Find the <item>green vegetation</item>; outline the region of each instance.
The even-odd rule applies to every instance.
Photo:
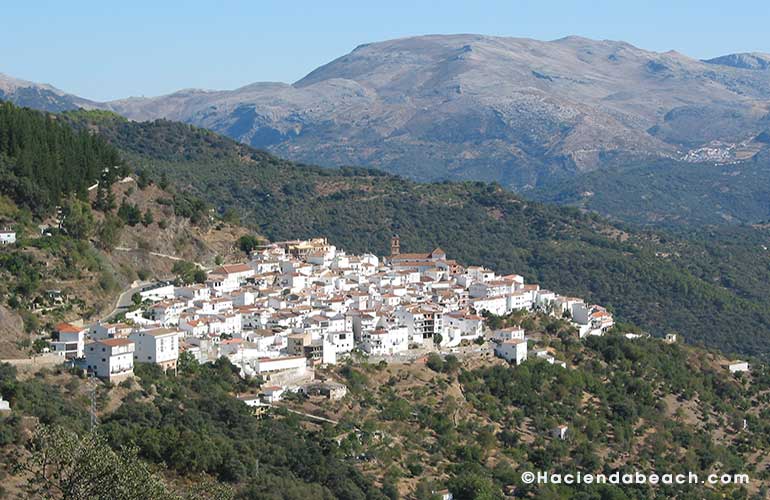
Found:
[[[764,459],[770,442],[770,370],[766,364],[753,363],[751,374],[731,375],[715,353],[652,339],[627,340],[616,332],[578,342],[573,334],[550,333],[558,322],[537,314],[519,317],[552,353],[569,364],[567,369],[534,358],[515,368],[494,360],[469,364],[453,356],[429,356],[428,367],[346,363],[337,369],[350,389],[350,397],[338,402],[288,398],[305,411],[322,415],[330,409],[341,424],[316,426],[301,422],[295,414],[279,409],[259,420],[234,395],[256,392],[261,380],[241,380],[237,368],[224,358],[200,366],[190,355],[181,356],[178,375],[165,374],[157,366],[140,364],[135,369],[139,382],[120,383],[121,403],[113,405],[117,389],[98,383],[97,408],[101,413],[96,435],[89,431],[90,382],[57,368],[21,381],[10,365],[0,365],[0,394],[13,405],[14,413],[0,422],[0,447],[25,446],[31,453],[20,464],[30,491],[58,491],[57,483],[78,475],[77,488],[93,487],[90,498],[100,498],[101,476],[114,477],[99,464],[123,467],[128,475],[120,485],[130,491],[144,480],[157,491],[157,497],[217,498],[334,499],[369,499],[402,498],[405,490],[421,498],[434,498],[431,492],[448,486],[457,499],[500,499],[505,489],[516,488],[516,498],[651,499],[684,498],[759,500],[767,491],[755,485],[751,491],[735,485],[707,488],[700,486],[527,485],[520,482],[520,471],[585,472],[642,471],[646,472],[748,473],[753,485],[770,478]],[[51,463],[64,462],[67,475],[43,477],[39,468],[43,452]],[[25,437],[23,416],[34,416],[44,425],[31,440]],[[559,424],[569,428],[566,440],[555,439],[550,431]],[[67,462],[74,452],[82,458],[75,463]]]
[[[170,122],[135,123],[82,112],[70,112],[65,115],[74,125],[94,128],[154,178],[164,178],[213,204],[221,214],[233,207],[259,233],[273,240],[320,236],[349,251],[387,254],[390,235],[399,233],[404,251],[426,251],[440,245],[450,256],[466,264],[484,264],[502,273],[515,272],[558,293],[580,296],[610,307],[620,320],[633,323],[657,335],[676,330],[688,339],[730,351],[766,355],[770,350],[770,254],[761,247],[770,245],[767,228],[735,228],[743,233],[739,239],[702,234],[696,238],[682,238],[659,233],[633,231],[571,208],[561,208],[525,201],[494,184],[466,183],[419,184],[372,170],[352,168],[326,169],[295,164],[197,128]]]
[[[118,217],[125,223],[130,226],[134,226],[142,221],[142,215],[140,210],[137,205],[129,203],[124,199],[119,208],[117,212]]]
[[[172,272],[177,276],[177,281],[183,284],[201,283],[205,282],[207,275],[205,271],[192,262],[184,261],[176,261],[172,268]]]
[[[17,463],[17,468],[29,475],[26,492],[33,497],[92,500],[133,499],[151,498],[161,500],[182,498],[171,493],[160,478],[152,473],[145,463],[137,459],[135,449],[125,449],[118,452],[113,451],[99,434],[91,433],[81,437],[61,427],[51,428],[40,426],[29,444],[29,455]]]
[[[12,367],[0,364],[0,393],[11,402],[16,414],[35,416],[56,430],[42,430],[42,437],[54,442],[42,447],[51,450],[82,450],[96,461],[71,465],[94,479],[77,484],[82,487],[92,483],[103,484],[93,472],[102,470],[98,459],[115,466],[119,460],[128,465],[126,471],[119,467],[114,470],[148,481],[163,494],[162,486],[142,461],[164,467],[196,485],[204,478],[211,477],[233,488],[238,498],[270,498],[290,500],[322,499],[385,500],[383,496],[368,478],[361,474],[333,440],[331,429],[307,430],[295,416],[280,413],[274,418],[259,420],[233,394],[256,391],[257,383],[240,380],[237,368],[223,358],[212,364],[200,365],[189,357],[182,357],[179,376],[166,375],[153,365],[137,365],[136,370],[142,386],[130,392],[117,410],[101,417],[97,436],[86,431],[88,399],[80,389],[80,379],[72,376],[63,386],[48,380],[19,381]],[[23,441],[20,419],[12,417],[0,427],[12,431],[0,434],[4,445]],[[46,387],[47,397],[30,398],[29,393],[38,393],[40,385]],[[100,391],[100,407],[104,406],[109,393]],[[44,483],[43,488],[56,493],[57,486]],[[126,477],[125,487],[137,484]],[[34,459],[30,469],[38,471]],[[29,445],[34,449],[37,445],[34,439]],[[103,446],[108,443],[114,453]]]
[[[7,102],[0,102],[0,193],[7,195],[18,205],[29,209],[39,216],[45,214],[66,197],[72,194],[84,199],[88,187],[98,181],[109,184],[121,175],[125,175],[126,171],[117,151],[100,137],[84,131],[77,132],[50,115],[24,108],[19,108]]]
[[[262,243],[260,239],[252,235],[245,235],[240,237],[237,243],[238,248],[242,251],[248,256]]]
[[[585,173],[568,180],[560,178],[548,181],[527,195],[541,201],[563,204],[589,209],[616,220],[654,227],[666,226],[678,230],[688,230],[695,226],[718,226],[724,224],[751,224],[770,220],[770,208],[766,202],[770,193],[770,153],[765,151],[746,161],[734,164],[690,163],[659,160],[646,162],[642,164],[616,165],[597,171]]]
[[[505,429],[528,429],[538,436],[547,436],[556,425],[567,424],[570,437],[565,441],[537,438],[529,445],[517,444],[504,433],[498,434],[498,439],[508,455],[525,464],[524,470],[564,470],[589,472],[608,467],[606,461],[625,453],[629,458],[625,465],[639,470],[694,471],[704,476],[716,470],[732,474],[746,472],[758,480],[767,477],[767,470],[753,470],[746,459],[769,445],[765,436],[768,427],[749,409],[760,401],[761,413],[768,412],[766,392],[770,387],[770,373],[765,365],[757,366],[749,384],[710,364],[706,359],[693,360],[694,354],[677,345],[669,345],[653,340],[627,340],[618,335],[588,339],[585,349],[555,341],[555,345],[579,366],[574,371],[534,360],[516,368],[495,366],[462,373],[459,379],[473,407]],[[624,489],[625,498],[663,498],[674,493],[674,489],[665,488],[656,492],[641,486],[637,491]],[[575,488],[544,487],[564,495],[575,493]],[[731,437],[725,441],[716,437],[716,429],[724,429]],[[744,418],[750,422],[747,430],[739,432]],[[576,488],[590,495],[591,487]],[[533,487],[517,484],[526,491]]]
[[[767,490],[757,486],[770,478],[765,459],[770,425],[765,420],[770,411],[770,370],[764,363],[753,364],[751,376],[729,374],[720,354],[653,339],[627,339],[616,332],[578,342],[574,336],[548,332],[552,324],[541,315],[523,317],[533,326],[527,333],[542,339],[536,347],[547,347],[557,358],[567,360],[568,369],[533,357],[517,368],[501,362],[461,362],[459,368],[451,355],[442,360],[438,355],[429,356],[427,369],[371,365],[345,366],[338,371],[349,381],[358,380],[349,400],[335,408],[342,425],[356,425],[359,432],[342,443],[353,454],[364,454],[378,465],[370,469],[377,477],[416,478],[440,483],[462,499],[498,499],[505,488],[515,488],[515,498],[559,499],[564,498],[603,499],[727,498],[762,499]],[[527,485],[520,482],[521,471],[612,473],[616,470],[679,473],[693,471],[704,477],[709,473],[749,474],[754,490],[733,484],[713,489],[701,486]],[[566,440],[555,439],[551,431],[561,424],[568,427]]]

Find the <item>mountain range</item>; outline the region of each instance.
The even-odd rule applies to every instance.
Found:
[[[55,112],[78,107],[108,109],[134,120],[170,119],[208,128],[255,147],[266,149],[288,159],[325,166],[344,165],[370,166],[420,180],[467,179],[496,181],[515,190],[527,189],[560,174],[571,175],[640,160],[735,162],[751,157],[767,144],[754,139],[770,130],[770,55],[757,53],[734,54],[703,61],[672,51],[657,54],[619,41],[599,41],[573,36],[551,41],[476,35],[428,35],[367,44],[313,71],[295,83],[255,83],[235,90],[213,91],[190,89],[154,98],[129,98],[100,104],[52,88],[0,76],[0,96],[18,104]]]

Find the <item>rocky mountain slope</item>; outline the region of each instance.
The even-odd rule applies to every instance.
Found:
[[[770,127],[770,58],[763,54],[737,54],[700,61],[672,51],[664,53],[646,51],[622,42],[569,37],[552,41],[472,35],[434,35],[393,40],[359,46],[350,53],[319,68],[293,84],[257,83],[229,91],[184,90],[156,98],[134,98],[99,104],[56,93],[56,89],[31,87],[5,94],[20,104],[96,107],[106,108],[136,120],[165,118],[203,126],[253,146],[269,150],[289,159],[324,165],[369,165],[420,180],[455,179],[495,180],[515,189],[523,189],[557,174],[571,174],[639,159],[660,158],[680,159],[716,140],[726,146],[749,141]]]
[[[55,112],[74,109],[81,107],[95,107],[97,103],[64,92],[48,84],[41,84],[19,79],[0,73],[0,100],[6,100],[24,106],[44,111]]]

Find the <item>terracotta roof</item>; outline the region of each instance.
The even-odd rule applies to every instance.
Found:
[[[122,338],[112,338],[114,339],[109,339],[97,341],[97,342],[107,346],[112,347],[128,345],[134,344],[134,342],[130,340]]]
[[[246,272],[253,271],[253,268],[247,264],[235,264],[231,265],[223,265],[215,269],[210,273],[213,274],[219,275],[228,274]]]
[[[178,329],[172,328],[157,328],[155,329],[147,330],[139,332],[145,334],[155,336],[160,336],[175,333],[177,334],[182,333]]]
[[[420,259],[427,259],[429,256],[429,254],[423,253],[399,253],[401,254],[391,256],[391,260],[399,260]]]
[[[56,331],[60,333],[78,333],[84,330],[84,328],[80,328],[73,325],[69,323],[60,323],[55,326]]]

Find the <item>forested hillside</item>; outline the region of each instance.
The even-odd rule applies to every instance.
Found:
[[[17,205],[31,209],[37,215],[42,215],[61,202],[62,198],[72,194],[85,198],[88,187],[99,181],[108,185],[127,171],[117,151],[100,137],[83,131],[76,131],[57,120],[55,116],[20,108],[6,102],[0,102],[0,193],[9,196]]]
[[[770,153],[763,151],[744,161],[725,164],[676,162],[669,160],[639,162],[635,161],[609,169],[581,174],[572,179],[556,178],[547,181],[526,195],[544,202],[573,206],[595,211],[614,220],[653,227],[666,227],[688,231],[701,227],[758,223],[770,220]]]
[[[183,355],[176,376],[144,363],[135,367],[137,378],[112,386],[86,380],[74,370],[44,370],[32,377],[0,363],[0,393],[15,409],[10,417],[0,416],[0,471],[7,472],[0,492],[25,498],[24,493],[76,478],[80,485],[100,484],[102,475],[115,476],[105,465],[118,452],[131,467],[132,474],[110,486],[141,492],[152,486],[159,498],[266,499],[434,500],[434,492],[448,486],[458,500],[499,500],[505,491],[516,498],[608,500],[641,500],[679,498],[755,500],[766,498],[770,465],[767,458],[770,375],[766,364],[753,363],[751,373],[730,374],[720,354],[652,339],[627,339],[614,330],[605,337],[579,341],[565,320],[518,314],[514,321],[523,323],[538,345],[566,364],[566,369],[534,357],[518,367],[481,356],[462,359],[433,353],[425,363],[392,364],[348,361],[319,371],[319,375],[344,382],[350,393],[339,402],[290,394],[261,420],[233,396],[257,392],[261,380],[240,378],[237,368],[224,358],[202,365]],[[750,484],[704,485],[528,485],[519,480],[522,471],[609,473],[616,471],[645,473],[749,474]],[[100,445],[74,463],[67,462],[77,441],[89,443],[89,395],[95,389]],[[43,474],[37,462],[47,451],[50,464],[68,463],[61,476]],[[338,424],[311,422],[284,408],[325,417]],[[42,438],[27,439],[30,422],[43,423]],[[551,430],[560,425],[569,427],[566,439],[555,439]],[[11,466],[21,463],[24,476]]]
[[[518,317],[531,337],[538,337],[549,353],[566,362],[566,368],[531,358],[519,366],[510,366],[500,360],[429,356],[427,366],[374,365],[346,366],[339,370],[352,392],[351,401],[333,405],[300,400],[293,408],[339,420],[342,426],[359,426],[363,433],[348,436],[343,445],[351,454],[368,453],[377,460],[363,469],[402,490],[429,491],[444,481],[458,499],[501,499],[501,490],[518,498],[554,499],[590,499],[765,498],[768,473],[766,412],[769,379],[766,365],[753,365],[751,377],[728,374],[721,355],[652,339],[629,339],[613,334],[580,342],[558,319]],[[521,471],[589,472],[619,470],[626,472],[694,471],[703,477],[711,471],[749,474],[752,484],[708,487],[701,485],[674,486],[624,485],[525,485],[520,479]],[[551,430],[565,424],[569,438],[554,439]]]
[[[247,232],[212,215],[204,202],[163,182],[153,183],[144,175],[125,176],[130,172],[120,152],[98,135],[74,129],[57,116],[0,103],[0,228],[15,231],[16,243],[0,247],[0,359],[19,357],[45,348],[53,325],[64,320],[94,320],[111,311],[119,293],[131,283],[173,277],[171,270],[176,258],[213,264],[215,260],[242,253],[232,243]]]
[[[636,232],[574,209],[554,207],[526,201],[496,185],[472,182],[421,184],[371,170],[351,168],[327,169],[291,163],[191,126],[165,121],[135,123],[104,113],[71,112],[64,115],[74,125],[97,132],[121,150],[133,165],[206,199],[221,211],[236,209],[244,223],[272,239],[328,236],[332,242],[352,252],[370,251],[385,255],[390,235],[400,233],[403,250],[420,251],[440,246],[465,264],[484,264],[504,273],[515,272],[561,293],[582,296],[610,306],[621,320],[635,323],[655,334],[677,331],[691,341],[698,341],[729,351],[766,355],[770,350],[770,256],[765,248],[770,244],[767,229],[736,229],[741,238],[715,238],[703,233],[699,239],[681,239],[664,233]]]

